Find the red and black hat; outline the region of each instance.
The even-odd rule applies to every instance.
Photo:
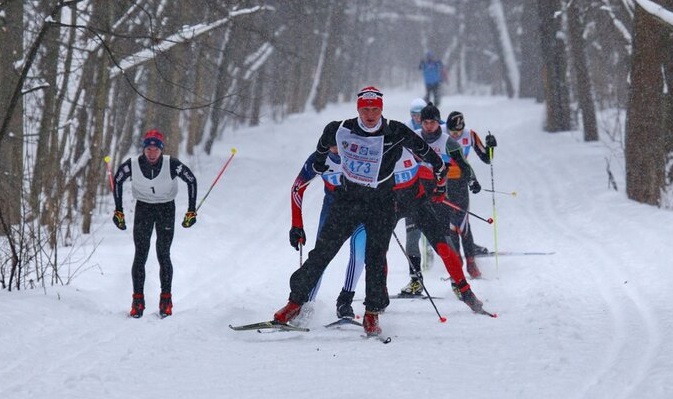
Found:
[[[146,132],[143,139],[143,148],[146,148],[150,146],[155,146],[162,150],[164,149],[164,136],[159,130],[153,129]]]

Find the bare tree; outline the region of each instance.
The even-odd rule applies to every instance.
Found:
[[[584,141],[598,141],[598,135],[595,108],[592,92],[592,83],[589,74],[585,51],[585,44],[583,28],[583,22],[581,16],[583,13],[578,4],[581,0],[573,0],[568,4],[567,9],[569,37],[569,44],[573,68],[575,73],[575,83],[579,106],[582,113],[582,117],[584,136]]]
[[[540,21],[537,5],[537,0],[525,0],[522,8],[520,41],[521,55],[520,72],[520,80],[519,97],[534,98],[539,102],[544,101],[544,88],[542,80],[543,70],[543,62],[541,54]]]
[[[5,5],[4,10],[5,15],[1,22],[4,26],[0,26],[0,71],[4,71],[2,80],[0,84],[0,115],[3,127],[0,133],[0,194],[0,213],[3,217],[6,228],[0,228],[0,235],[10,234],[6,229],[20,220],[20,204],[22,192],[23,162],[23,141],[24,135],[22,119],[23,111],[23,104],[19,101],[17,92],[23,87],[23,80],[21,71],[16,69],[16,65],[23,59],[24,54],[22,46],[23,40],[23,20],[24,6],[22,1],[14,1]]]
[[[633,44],[633,55],[631,69],[631,92],[628,105],[626,124],[626,190],[628,197],[637,201],[660,206],[661,194],[664,187],[666,158],[665,135],[671,135],[670,125],[666,127],[663,113],[666,109],[665,102],[665,89],[663,73],[666,60],[665,54],[670,50],[670,42],[671,26],[664,23],[638,4],[635,10]]]
[[[545,129],[549,132],[567,131],[571,128],[568,85],[566,78],[566,67],[567,63],[565,51],[565,44],[561,38],[561,21],[560,17],[561,5],[560,0],[538,0],[538,11],[540,16],[541,46],[544,64],[543,71],[543,79],[545,91],[545,99],[547,114]]]
[[[492,20],[494,36],[495,36],[496,49],[503,73],[503,78],[508,97],[518,97],[520,75],[512,42],[510,36],[503,6],[501,0],[490,0],[489,13]]]

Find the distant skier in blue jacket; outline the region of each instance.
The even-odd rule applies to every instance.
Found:
[[[424,59],[420,61],[419,68],[423,74],[426,91],[425,99],[426,103],[431,101],[431,95],[434,97],[432,101],[435,106],[439,106],[441,101],[441,96],[440,89],[441,85],[444,80],[444,66],[440,59],[436,59],[432,51],[428,51]]]

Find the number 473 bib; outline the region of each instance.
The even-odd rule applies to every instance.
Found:
[[[338,147],[338,151],[341,158],[342,169],[344,177],[350,181],[368,187],[376,188],[378,184],[378,177],[382,159],[383,151],[383,136],[362,137],[352,133],[350,129],[340,126],[336,133],[336,140]]]

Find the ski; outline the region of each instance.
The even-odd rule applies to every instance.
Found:
[[[497,256],[517,256],[538,255],[542,256],[547,255],[552,255],[556,252],[534,252],[526,251],[522,252],[512,251],[497,251]],[[475,257],[492,257],[496,255],[496,251],[490,251],[486,253],[479,253],[475,254]]]
[[[390,296],[391,299],[429,299],[430,297],[426,295],[419,295],[401,294],[402,293],[393,296]],[[445,298],[441,297],[432,296],[431,298],[433,299],[443,299]]]
[[[267,321],[237,326],[232,326],[230,323],[229,327],[233,330],[238,331],[257,330],[270,329],[282,331],[286,331],[307,332],[311,330],[308,328],[300,327],[278,322],[274,320],[270,321]]]
[[[390,336],[386,337],[379,335],[361,335],[362,338],[369,339],[375,339],[384,344],[387,344],[391,342],[392,340],[392,338]]]
[[[328,324],[324,325],[325,328],[339,327],[341,326],[348,325],[352,325],[356,326],[363,327],[362,323],[361,323],[350,318],[343,318]]]

